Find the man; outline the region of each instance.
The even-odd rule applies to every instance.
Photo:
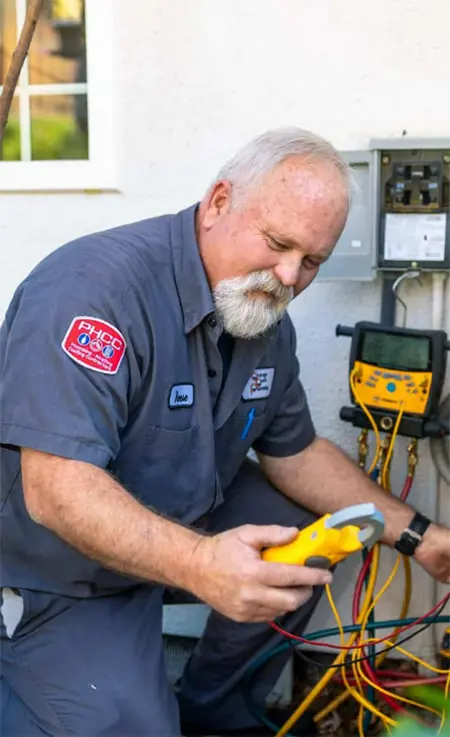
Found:
[[[183,721],[195,729],[243,731],[255,724],[240,692],[240,678],[247,664],[269,640],[268,619],[285,616],[287,628],[303,630],[331,573],[261,561],[260,549],[289,541],[316,516],[363,501],[374,501],[386,518],[385,544],[393,546],[414,518],[414,511],[379,489],[334,445],[316,436],[298,373],[294,330],[286,311],[291,299],[309,285],[341,235],[348,213],[350,181],[346,165],[328,143],[308,132],[291,129],[268,132],[249,144],[226,165],[201,202],[176,215],[151,219],[82,238],[50,254],[20,285],[10,305],[1,334],[2,505],[3,667],[3,735],[179,736],[178,706],[165,677],[161,632],[163,587],[184,589],[213,607],[205,634],[187,666],[178,695]],[[450,580],[450,530],[430,523],[414,555],[435,579]],[[270,690],[273,671],[260,684],[260,698]],[[246,460],[251,446],[258,453],[259,465]],[[24,610],[13,619],[12,603]]]

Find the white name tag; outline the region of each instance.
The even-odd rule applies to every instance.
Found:
[[[191,407],[194,403],[194,386],[191,384],[182,384],[178,385],[174,385],[170,392],[168,405],[172,409],[182,407]]]
[[[241,399],[247,400],[262,399],[268,397],[271,391],[275,369],[271,367],[269,368],[260,368],[255,370],[246,385]]]

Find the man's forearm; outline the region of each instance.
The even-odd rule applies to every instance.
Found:
[[[138,579],[148,580],[191,590],[192,571],[189,565],[189,559],[202,537],[196,532],[157,515],[139,503],[104,471],[90,464],[63,459],[32,451],[23,450],[22,457],[25,499],[29,513],[37,522],[45,526],[82,553],[109,568]]]
[[[318,438],[307,449],[298,455],[287,458],[279,458],[260,456],[262,469],[275,486],[296,502],[320,515],[333,512],[345,507],[369,501],[373,502],[385,516],[385,533],[383,541],[392,547],[412,519],[413,510],[392,495],[387,493],[367,477],[340,449],[325,439]]]

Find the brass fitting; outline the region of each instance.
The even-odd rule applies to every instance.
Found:
[[[381,441],[380,455],[378,460],[378,464],[379,472],[377,479],[377,483],[381,486],[383,486],[383,479],[387,456],[391,440],[391,435],[386,435]],[[392,459],[392,454],[389,462],[389,466],[390,466]],[[387,467],[386,472],[390,471]]]
[[[358,464],[361,469],[365,468],[368,451],[369,449],[367,440],[368,436],[368,429],[363,429],[360,434],[358,438]]]
[[[382,430],[387,431],[391,430],[394,424],[393,419],[389,416],[385,416],[381,418],[380,425]]]
[[[408,457],[408,462],[407,460],[408,468],[408,475],[410,478],[414,477],[416,468],[419,460],[417,449],[418,443],[417,439],[411,439],[407,449]]]

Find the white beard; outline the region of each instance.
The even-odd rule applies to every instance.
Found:
[[[220,281],[213,291],[217,314],[225,331],[236,338],[251,339],[263,334],[269,330],[284,314],[293,296],[293,288],[284,286],[269,271],[258,271],[250,274],[246,277],[238,277]],[[265,292],[270,296],[266,297],[255,295],[251,296],[247,293],[256,291]]]

